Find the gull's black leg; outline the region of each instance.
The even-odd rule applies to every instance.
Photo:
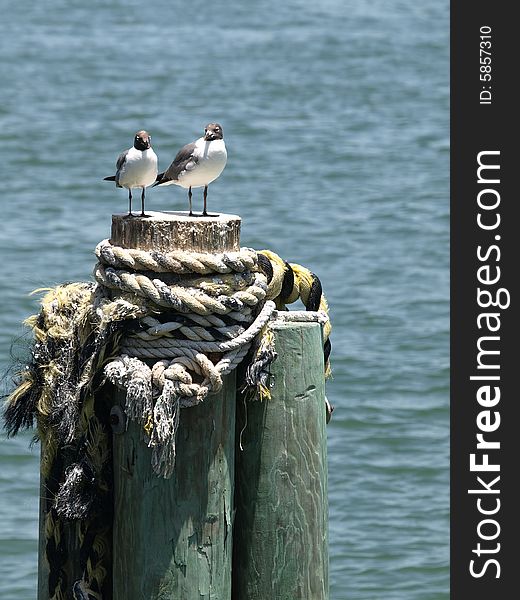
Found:
[[[129,188],[129,209],[128,216],[133,216],[132,213],[132,195],[131,188]]]
[[[141,216],[144,217],[148,215],[145,215],[145,189],[143,186],[142,190],[141,199],[142,209]]]
[[[190,185],[188,193],[189,203],[189,216],[193,216],[192,209],[192,189]]]
[[[204,202],[203,207],[203,216],[208,216],[207,211],[207,195],[208,187],[207,184],[204,188],[204,193],[203,198]]]

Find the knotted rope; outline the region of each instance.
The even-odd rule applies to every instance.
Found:
[[[105,366],[105,374],[112,383],[126,390],[125,412],[130,419],[137,420],[148,435],[148,443],[152,450],[152,466],[158,475],[169,477],[173,472],[175,460],[175,440],[180,408],[194,406],[223,387],[222,377],[232,371],[243,359],[255,338],[264,327],[275,309],[275,303],[266,299],[268,284],[266,275],[259,269],[257,252],[246,248],[237,252],[209,254],[178,251],[166,253],[120,248],[105,240],[95,248],[98,261],[93,274],[106,296],[124,293],[136,295],[147,303],[147,314],[134,323],[133,330],[121,340],[120,356]],[[152,366],[143,361],[155,361]]]

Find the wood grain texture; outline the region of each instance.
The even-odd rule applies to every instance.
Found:
[[[139,600],[230,600],[231,594],[232,526],[234,471],[235,373],[226,376],[223,390],[193,408],[182,409],[177,439],[177,456],[174,474],[170,479],[159,478],[151,471],[151,451],[142,440],[137,425],[131,422],[125,434],[114,435],[114,482],[115,504],[114,529],[114,599]]]
[[[247,424],[242,435],[243,451],[236,447],[236,517],[234,525],[233,600],[326,600],[328,596],[328,528],[326,426],[324,391],[324,371],[321,328],[317,323],[274,323],[277,357],[272,367],[274,382],[271,401],[245,403],[239,396],[237,424],[237,443],[247,415]]]
[[[229,251],[238,251],[240,247],[240,228],[241,220],[239,216],[222,214],[206,217],[189,217],[187,212],[150,212],[148,217],[144,218],[135,216],[130,218],[126,215],[118,214],[112,215],[111,243],[125,248],[133,248],[166,252],[176,250],[219,253]]]

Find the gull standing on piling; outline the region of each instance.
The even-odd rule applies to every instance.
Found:
[[[142,209],[141,216],[146,217],[144,205],[145,205],[145,188],[151,185],[156,179],[158,171],[157,165],[158,161],[157,157],[151,146],[151,136],[146,130],[140,130],[135,135],[133,147],[121,153],[118,158],[116,164],[116,175],[104,178],[104,180],[111,181],[115,181],[117,187],[128,189],[129,195],[129,209],[128,216],[134,216],[132,213],[132,189],[137,188],[142,188],[141,199]]]
[[[204,203],[202,216],[209,216],[207,212],[207,192],[209,183],[217,179],[225,167],[227,159],[227,153],[223,137],[223,131],[221,125],[217,123],[211,123],[206,126],[204,136],[191,143],[186,145],[179,151],[171,164],[165,172],[158,175],[155,186],[168,185],[174,184],[188,189],[189,209],[189,216],[193,216],[192,209],[192,188],[204,187]]]

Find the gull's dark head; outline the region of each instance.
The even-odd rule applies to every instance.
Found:
[[[136,133],[134,140],[134,148],[143,151],[149,149],[151,146],[151,136],[146,130],[141,130]]]
[[[223,139],[223,131],[221,125],[217,123],[210,123],[205,127],[205,131],[204,140],[209,141]]]

